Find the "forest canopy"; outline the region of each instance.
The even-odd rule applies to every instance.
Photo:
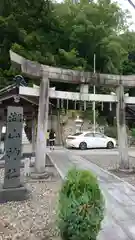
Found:
[[[129,20],[130,16],[128,12],[123,11],[116,3],[109,0],[101,0],[95,1],[82,0],[78,3],[74,3],[69,0],[60,3],[47,0],[17,0],[1,0],[0,3],[0,72],[0,88],[6,86],[11,83],[15,72],[11,66],[9,55],[9,51],[11,48],[16,52],[29,59],[48,65],[74,69],[93,71],[93,60],[94,52],[96,55],[96,71],[104,73],[123,74],[135,74],[135,32],[129,30]]]

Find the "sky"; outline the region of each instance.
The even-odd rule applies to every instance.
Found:
[[[122,8],[126,10],[127,9],[130,13],[132,17],[133,26],[132,24],[131,29],[131,30],[135,30],[135,10],[130,4],[128,1],[129,0],[117,0],[117,1],[120,5]],[[133,0],[132,1],[135,5],[135,0]]]

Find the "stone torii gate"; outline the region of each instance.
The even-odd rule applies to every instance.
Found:
[[[122,169],[129,169],[129,162],[127,144],[127,137],[125,121],[125,102],[130,104],[135,103],[135,98],[131,97],[124,97],[124,87],[135,87],[135,75],[128,76],[124,76],[93,73],[89,72],[84,72],[52,67],[44,65],[34,62],[30,61],[11,51],[10,52],[10,56],[12,64],[15,68],[19,68],[23,75],[26,75],[32,78],[39,79],[41,80],[40,87],[40,92],[38,89],[26,88],[20,88],[20,94],[25,95],[33,95],[39,96],[39,108],[38,117],[37,140],[36,156],[35,165],[35,169],[37,173],[43,173],[45,169],[45,161],[46,145],[45,132],[47,132],[48,115],[49,97],[86,101],[112,102],[117,102],[117,118],[118,140],[119,145],[120,167]],[[80,84],[80,93],[66,93],[49,89],[49,81],[63,82],[75,84]],[[89,94],[89,85],[100,86],[98,85],[115,86],[116,88],[116,96],[105,95],[99,94],[100,95]]]

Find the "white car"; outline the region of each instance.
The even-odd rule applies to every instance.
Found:
[[[95,132],[97,133],[89,132],[84,132],[82,133],[76,133],[72,135],[69,135],[66,140],[66,146],[69,148],[81,148],[79,149],[84,150],[88,148],[106,148],[111,149],[115,147],[116,147],[116,140],[105,135],[101,133]]]

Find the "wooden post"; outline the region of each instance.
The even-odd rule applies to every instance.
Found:
[[[0,121],[0,153],[3,153],[4,148],[3,150],[3,148],[1,139],[2,135],[2,128],[4,124],[3,125],[3,121]]]
[[[35,168],[35,172],[38,173],[44,173],[45,171],[46,150],[46,136],[48,123],[48,119],[49,101],[49,80],[47,75],[43,72],[42,78],[40,86],[39,104],[38,117],[37,136],[36,153]]]
[[[0,154],[2,152],[3,154],[4,148],[2,145],[1,139],[2,135],[2,129],[4,125],[4,110],[2,109],[0,109]]]
[[[35,151],[36,137],[35,139],[36,133],[35,135],[36,131],[36,123],[35,112],[32,117],[32,150],[33,154]]]
[[[129,165],[128,148],[127,134],[126,130],[125,115],[125,110],[124,93],[124,88],[122,84],[121,83],[117,89],[117,98],[118,100],[116,113],[117,121],[117,127],[118,139],[119,157],[120,162],[119,163],[119,168],[122,169],[129,169]]]

